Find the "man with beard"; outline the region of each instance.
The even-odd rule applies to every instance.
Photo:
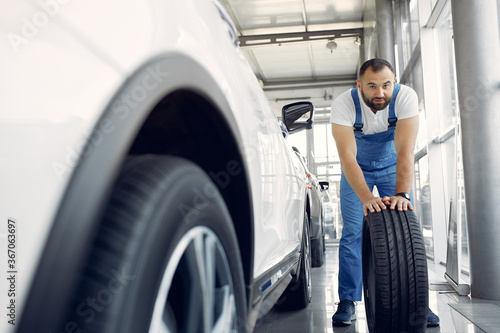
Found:
[[[333,324],[348,325],[355,319],[355,301],[360,301],[362,293],[362,267],[361,244],[363,215],[388,208],[402,211],[413,210],[412,197],[412,185],[414,170],[414,149],[419,123],[418,96],[412,88],[397,84],[393,68],[388,62],[382,59],[370,59],[361,66],[356,88],[343,93],[332,102],[331,113],[332,132],[335,140],[342,168],[340,188],[340,200],[343,225],[342,236],[339,245],[339,294],[340,302],[336,312],[332,318]],[[428,326],[439,326],[439,318],[429,309]],[[376,185],[380,197],[371,193]]]

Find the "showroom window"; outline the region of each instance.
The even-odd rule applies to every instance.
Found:
[[[334,217],[333,225],[326,226],[326,240],[332,240],[340,238],[343,223],[340,212],[340,182],[341,168],[336,145],[331,132],[331,124],[329,122],[318,122],[313,125],[314,141],[314,153],[317,169],[317,176],[320,181],[325,180],[329,182],[329,187],[330,203],[328,204]]]
[[[396,29],[401,31],[397,34],[398,52],[401,77],[400,82],[415,89],[419,97],[420,127],[415,150],[415,203],[417,215],[422,225],[427,255],[437,263],[453,262],[458,261],[462,272],[468,272],[467,227],[465,209],[465,196],[460,141],[460,124],[457,95],[452,21],[450,4],[432,0],[407,0],[399,2],[396,13]],[[453,249],[453,256],[448,246],[448,235],[457,236]],[[432,6],[430,11],[418,6],[428,7]],[[418,18],[418,9],[424,9],[419,13],[423,16]]]
[[[449,2],[445,7],[435,27],[436,51],[436,66],[441,69],[438,73],[439,81],[439,87],[438,91],[441,104],[439,115],[440,119],[439,130],[442,140],[443,169],[445,189],[446,202],[450,204],[452,220],[457,223],[457,258],[461,267],[461,271],[467,273],[469,268],[467,233],[467,223],[465,205],[465,194],[464,187],[460,129],[460,116],[458,105],[453,38],[453,27],[451,10]]]
[[[399,60],[401,74],[410,63],[412,55],[418,44],[420,37],[418,7],[418,1],[416,0],[409,1],[409,0],[399,2],[399,11],[395,14],[398,18],[397,22],[399,22],[398,26],[400,39],[397,44],[402,46],[401,47],[400,59]]]

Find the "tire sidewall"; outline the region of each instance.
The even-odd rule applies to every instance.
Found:
[[[368,327],[370,332],[398,332],[402,331],[410,333],[424,332],[427,324],[428,290],[427,260],[423,238],[418,220],[412,211],[388,210],[376,213],[370,213],[364,218],[362,236],[362,258],[363,286]],[[374,281],[371,286],[369,282],[371,277]]]
[[[126,260],[127,264],[122,268],[125,272],[132,271],[133,279],[129,286],[122,295],[122,299],[114,303],[117,308],[113,310],[121,314],[121,321],[116,323],[116,332],[148,332],[152,314],[159,289],[166,267],[183,236],[195,227],[204,226],[213,232],[218,238],[224,249],[232,277],[238,318],[239,332],[246,332],[246,311],[244,286],[241,261],[235,234],[227,208],[215,186],[203,172],[190,166],[193,170],[191,174],[178,181],[174,188],[159,187],[161,200],[156,201],[152,208],[153,213],[138,223],[144,225],[139,236],[138,246],[131,256]]]

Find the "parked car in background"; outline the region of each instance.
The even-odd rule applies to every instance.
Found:
[[[325,228],[325,235],[328,236],[328,239],[335,239],[338,237],[337,233],[335,217],[333,205],[329,192],[329,182],[325,181],[320,181],[319,184],[320,184],[323,206],[323,217]]]
[[[0,324],[0,332],[251,332],[257,319],[278,302],[293,308],[305,308],[311,300],[311,244],[309,219],[318,220],[307,200],[311,195],[299,160],[283,136],[266,97],[237,44],[237,32],[219,0],[157,0],[90,1],[58,2],[9,1],[0,3],[1,23],[0,102],[0,197],[1,235],[9,234],[9,246],[2,237],[2,269],[10,275],[0,281],[2,293],[13,287],[8,297],[9,317]],[[310,128],[313,111],[311,103],[298,103],[284,117],[287,128],[294,131]],[[10,249],[10,267],[4,257]]]
[[[312,253],[312,267],[320,267],[324,264],[325,256],[325,228],[323,216],[323,202],[321,190],[317,177],[309,171],[305,159],[301,154],[297,147],[293,147],[298,159],[301,163],[304,169],[306,179],[308,184],[310,205],[310,212],[311,226],[310,230]]]

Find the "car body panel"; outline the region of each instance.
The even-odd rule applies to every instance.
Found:
[[[310,236],[311,240],[316,240],[324,236],[324,225],[322,207],[323,203],[322,200],[321,189],[318,180],[316,176],[310,172],[306,164],[305,158],[301,155],[300,151],[294,146],[294,151],[298,161],[302,164],[302,169],[305,174],[306,179],[308,184],[308,188],[310,207]]]
[[[2,165],[0,180],[2,191],[0,203],[0,211],[3,220],[9,218],[16,220],[19,226],[18,251],[19,277],[17,281],[17,299],[19,308],[27,295],[27,291],[49,232],[51,224],[73,168],[77,163],[91,131],[99,116],[98,111],[103,109],[116,88],[124,78],[77,41],[66,31],[56,24],[47,24],[42,31],[38,30],[28,42],[19,45],[19,50],[13,47],[8,34],[17,33],[21,37],[23,29],[29,29],[27,24],[33,15],[33,8],[22,2],[4,4],[0,10],[2,17],[2,35],[0,48],[5,52],[2,64],[0,111],[0,157]],[[75,104],[75,99],[86,102]],[[95,112],[89,112],[89,105]]]
[[[311,209],[311,229],[310,233],[311,235],[311,239],[314,240],[318,239],[324,236],[324,231],[323,208],[323,204],[321,196],[317,178],[314,174],[310,174],[311,182],[311,198],[312,196],[311,204],[312,202]]]

